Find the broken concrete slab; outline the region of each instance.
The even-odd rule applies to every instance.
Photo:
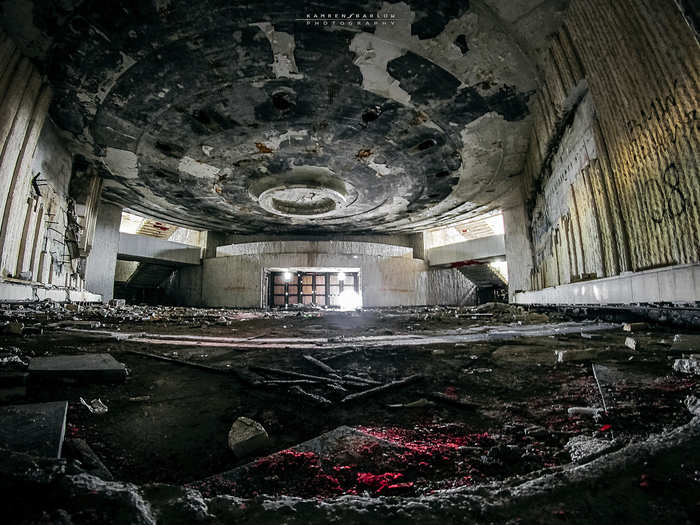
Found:
[[[82,355],[62,355],[46,357],[37,357],[32,359],[29,366],[30,380],[38,379],[43,380],[56,380],[65,382],[122,383],[126,378],[127,372],[124,364],[120,363],[109,354],[84,354]]]
[[[676,359],[673,365],[673,369],[678,372],[688,374],[700,375],[700,360],[692,358],[686,359]]]
[[[0,447],[14,451],[41,457],[60,458],[65,433],[68,402],[64,401],[54,402],[25,404],[0,407]]]
[[[228,435],[228,444],[230,449],[240,458],[248,456],[269,446],[270,442],[267,432],[261,424],[247,417],[239,417],[234,422]]]

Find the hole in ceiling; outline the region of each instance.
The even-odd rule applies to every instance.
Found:
[[[282,92],[277,92],[272,95],[272,102],[275,108],[281,111],[285,111],[289,109],[292,105],[289,99],[289,94]]]
[[[454,44],[459,48],[463,55],[467,53],[469,49],[466,39],[466,35],[462,34],[455,39]]]
[[[362,118],[363,122],[368,123],[376,120],[381,115],[382,111],[380,107],[375,107],[367,110],[362,114]]]
[[[418,143],[417,149],[421,151],[427,150],[428,149],[436,145],[438,145],[437,144],[436,140],[431,138],[424,141],[419,144]]]

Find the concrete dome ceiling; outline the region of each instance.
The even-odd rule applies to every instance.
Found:
[[[320,231],[415,231],[451,222],[504,205],[522,165],[530,126],[528,103],[537,83],[532,59],[547,30],[555,27],[566,2],[508,1],[441,3],[414,0],[408,3],[336,2],[331,13],[377,13],[396,17],[388,25],[309,25],[300,18],[329,11],[303,3],[272,1],[233,5],[228,1],[97,2],[3,2],[2,7],[8,30],[45,70],[56,92],[50,114],[70,139],[70,147],[104,173],[106,199],[169,222],[195,228],[243,232]]]

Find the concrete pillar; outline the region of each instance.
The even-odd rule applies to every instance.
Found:
[[[86,287],[88,291],[102,295],[103,303],[113,299],[115,273],[117,252],[119,247],[119,231],[122,211],[121,207],[102,202],[98,213],[92,248],[87,259],[85,275]]]
[[[529,233],[529,224],[524,205],[520,204],[514,207],[503,210],[503,216],[505,235],[505,249],[508,268],[509,299],[512,303],[515,292],[531,290],[531,272],[533,268],[533,253]]]
[[[413,258],[416,259],[426,260],[425,247],[425,241],[423,232],[412,234],[411,237],[413,248]]]
[[[211,231],[207,231],[206,233],[204,251],[204,258],[212,258],[216,257],[216,248],[230,243],[231,236],[224,232]]]

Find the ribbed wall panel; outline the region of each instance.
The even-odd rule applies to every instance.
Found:
[[[700,83],[700,46],[674,0],[572,0],[563,28],[551,39],[550,51],[540,65],[543,80],[534,103],[534,126],[525,168],[525,189],[532,221],[535,265],[532,281],[535,288],[669,265],[700,262],[700,154],[698,102]],[[598,156],[582,163],[561,149],[562,132],[571,122],[567,106],[584,78],[596,113],[591,130]],[[570,184],[566,205],[568,212],[557,218],[560,202],[547,202],[542,188],[552,185],[552,165],[557,160],[578,171]]]

